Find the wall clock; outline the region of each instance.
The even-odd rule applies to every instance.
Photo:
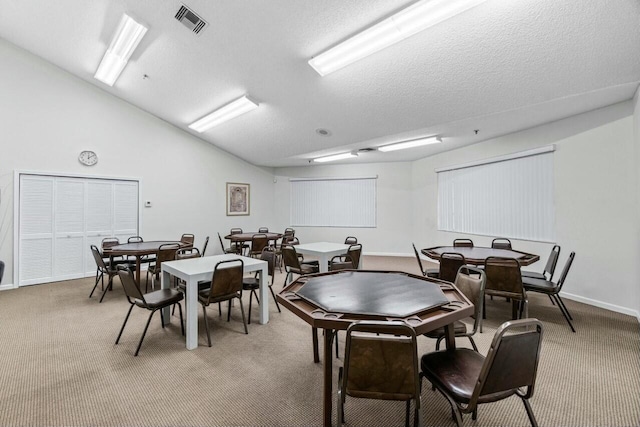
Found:
[[[97,164],[98,160],[97,154],[95,152],[86,150],[80,153],[78,159],[82,165],[91,166]]]

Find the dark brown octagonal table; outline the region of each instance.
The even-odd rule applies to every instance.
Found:
[[[422,334],[441,327],[445,327],[447,348],[455,348],[453,322],[460,320],[473,314],[474,305],[451,283],[402,272],[358,270],[343,270],[339,271],[309,275],[299,278],[283,289],[277,296],[277,301],[313,327],[314,361],[319,363],[316,329],[324,329],[323,386],[323,426],[330,426],[332,419],[332,343],[337,331],[346,330],[351,323],[363,320],[402,321],[415,329],[416,334]]]
[[[422,254],[432,259],[439,260],[442,253],[449,252],[454,252],[462,254],[465,258],[466,263],[474,265],[483,265],[486,259],[491,256],[497,257],[516,258],[521,266],[527,266],[539,260],[539,256],[537,255],[510,249],[498,249],[486,247],[465,247],[443,246],[421,249]]]

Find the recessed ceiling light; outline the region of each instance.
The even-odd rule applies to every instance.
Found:
[[[197,132],[201,133],[211,128],[245,113],[256,109],[258,105],[245,96],[244,96],[236,100],[205,116],[188,126],[190,128]]]
[[[357,153],[347,152],[348,153],[344,153],[327,156],[316,158],[312,160],[315,162],[319,162],[319,163],[339,160],[358,157]]]
[[[383,146],[377,148],[380,151],[385,152],[398,150],[411,148],[421,146],[433,144],[442,142],[442,139],[439,137],[427,137],[429,138],[424,138],[401,142]]]
[[[314,131],[317,133],[317,134],[324,137],[331,136],[332,132],[327,129],[319,128]]]

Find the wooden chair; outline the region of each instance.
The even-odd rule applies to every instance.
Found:
[[[177,304],[179,308],[182,336],[184,334],[184,327],[182,314],[182,310],[180,302],[183,298],[183,293],[172,289],[162,289],[148,293],[143,295],[135,281],[131,270],[123,266],[119,266],[117,272],[123,285],[130,307],[126,316],[115,343],[118,344],[133,308],[135,306],[151,311],[144,330],[134,355],[137,356],[145,336],[154,313],[162,308]],[[165,328],[164,319],[161,310],[161,319],[162,327]]]
[[[218,234],[219,240],[223,253],[227,254],[231,253],[240,255],[241,250],[240,246],[236,245],[235,243],[231,243],[231,244],[229,248],[225,248],[223,241],[219,232]]]
[[[561,249],[559,245],[554,245],[549,256],[546,264],[544,269],[542,273],[531,271],[522,271],[521,274],[524,280],[525,277],[531,278],[551,281],[553,277]]]
[[[473,241],[470,239],[455,239],[453,242],[453,246],[456,247],[474,247]]]
[[[457,426],[462,426],[462,413],[472,413],[472,419],[477,420],[477,405],[498,401],[514,395],[522,400],[531,425],[537,427],[537,423],[528,400],[533,396],[543,332],[542,324],[536,319],[523,319],[505,322],[497,330],[486,358],[474,350],[463,348],[434,352],[423,355],[420,363],[421,369],[420,376],[431,382],[450,403],[454,420]]]
[[[439,278],[439,268],[428,269],[424,269],[423,266],[419,253],[414,243],[412,243],[413,248],[415,256],[417,260],[422,275],[426,277]]]
[[[492,257],[486,257],[484,267],[486,278],[485,294],[499,296],[511,299],[512,305],[512,318],[524,317],[528,317],[528,298],[522,282],[519,263],[515,258]],[[486,316],[486,308],[484,314]]]
[[[206,236],[202,251],[201,252],[201,256],[205,256],[206,251],[209,241],[210,237],[208,236]]]
[[[284,288],[293,274],[297,274],[303,276],[305,275],[319,272],[319,265],[317,265],[303,263],[301,258],[297,253],[293,245],[288,244],[281,247],[282,258],[284,263],[286,274],[283,286]]]
[[[146,282],[145,287],[145,293],[148,289],[149,275],[151,275],[151,279],[152,289],[156,288],[155,287],[155,280],[159,280],[159,276],[161,272],[161,266],[162,262],[174,260],[176,252],[180,249],[180,245],[176,243],[167,243],[160,245],[156,253],[155,263],[149,265],[147,272]]]
[[[238,254],[242,255],[244,252],[249,250],[249,244],[242,242],[237,242],[233,244],[238,248]],[[244,231],[240,228],[232,228],[231,227],[229,235],[238,234],[242,234]]]
[[[266,279],[272,296],[278,310],[278,312],[281,312],[279,305],[272,287],[274,280],[275,261],[276,257],[274,248],[267,247],[263,249],[260,259],[268,263],[268,275],[270,279]],[[256,274],[252,277],[247,277],[243,278],[243,290],[250,291],[249,306],[249,316],[248,323],[251,324],[252,302],[253,297],[254,295],[259,305],[260,302],[257,291],[259,290],[259,280],[256,272]]]
[[[362,244],[354,244],[350,246],[345,254],[334,256],[330,261],[329,270],[332,271],[347,269],[357,269],[359,268],[362,249]]]
[[[491,244],[491,248],[496,249],[502,249],[511,250],[512,248],[511,242],[509,239],[505,238],[496,238],[494,239],[493,239]]]
[[[258,232],[259,233],[268,233],[269,231],[268,227],[259,227]]]
[[[103,256],[95,245],[91,245],[90,248],[93,256],[96,263],[97,271],[96,280],[93,288],[89,296],[90,299],[94,292],[97,287],[99,282],[101,282],[102,291],[102,295],[99,301],[101,303],[103,300],[107,291],[112,288],[112,284],[113,278],[117,275],[117,271],[115,267],[110,264],[105,263]],[[106,288],[104,285],[104,277],[105,273],[108,277],[108,282]]]
[[[183,234],[181,237],[180,242],[187,245],[192,246],[193,246],[195,239],[195,238],[194,234]]]
[[[252,235],[251,246],[249,254],[252,257],[259,257],[262,253],[263,249],[267,247],[269,243],[268,238],[266,234],[259,233]]]
[[[550,280],[525,277],[522,278],[524,287],[526,291],[529,291],[541,293],[548,295],[553,303],[554,301],[559,308],[569,325],[574,334],[576,331],[571,321],[572,317],[560,296],[560,292],[564,283],[575,256],[575,252],[571,252],[564,267],[559,280],[556,284]]]
[[[347,396],[358,398],[385,400],[406,401],[405,412],[405,425],[409,426],[410,402],[414,401],[414,426],[420,425],[420,383],[418,370],[417,341],[414,329],[400,321],[361,321],[350,325],[347,330],[344,366],[339,368],[337,398],[337,407],[338,425],[343,427],[345,419],[344,409]]]
[[[344,244],[346,244],[353,245],[358,243],[357,237],[349,236],[345,238]]]
[[[438,278],[452,283],[456,280],[457,275],[460,268],[466,264],[465,258],[462,254],[453,252],[445,252],[441,254],[440,259],[439,274]]]

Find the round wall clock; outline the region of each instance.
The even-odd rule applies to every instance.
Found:
[[[87,166],[91,166],[95,165],[98,161],[98,158],[96,153],[92,151],[85,150],[80,153],[78,159],[82,164]]]

